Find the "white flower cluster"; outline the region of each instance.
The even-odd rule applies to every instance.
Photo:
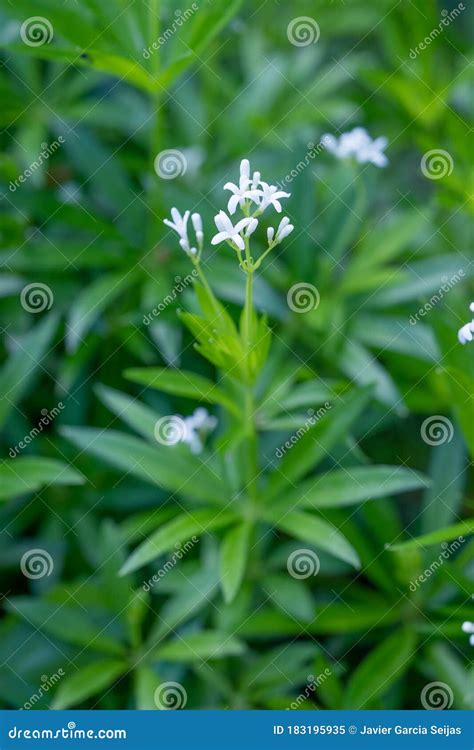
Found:
[[[208,433],[215,429],[218,420],[213,416],[203,407],[198,407],[192,415],[184,418],[183,423],[184,427],[181,442],[188,444],[193,454],[198,454],[202,452],[203,446],[203,438]]]
[[[464,344],[468,342],[472,342],[474,338],[474,317],[472,320],[461,327],[458,332],[458,338],[461,344],[465,345]],[[469,307],[470,307],[470,311],[474,313],[474,302],[472,302]]]
[[[470,636],[469,638],[469,642],[471,646],[474,646],[474,622],[467,621],[462,624],[462,631]]]
[[[327,134],[323,135],[321,140],[328,151],[340,159],[352,158],[361,163],[371,163],[379,167],[384,167],[388,164],[388,160],[386,156],[383,152],[388,143],[387,137],[380,137],[373,140],[364,127],[356,127],[352,131],[344,133],[337,139],[333,134]]]
[[[259,172],[255,171],[251,176],[249,159],[243,159],[240,165],[240,175],[238,184],[227,182],[223,188],[232,193],[227,206],[228,214],[222,210],[214,217],[217,231],[210,243],[215,245],[225,241],[240,253],[245,249],[248,238],[254,233],[258,226],[258,217],[271,205],[278,213],[282,212],[281,199],[291,195],[262,180]],[[192,244],[189,239],[187,227],[190,211],[185,211],[183,217],[175,207],[171,209],[172,220],[165,219],[164,223],[178,233],[180,246],[190,255],[199,258],[203,243],[202,221],[199,213],[193,213],[191,217],[197,243]],[[295,228],[287,217],[283,217],[276,230],[271,227],[266,230],[269,250],[283,241]],[[230,216],[234,215],[239,206],[245,216],[234,224]]]
[[[182,217],[177,209],[173,207],[171,211],[172,220],[164,219],[164,223],[178,233],[179,238],[179,243],[185,252],[192,255],[196,255],[202,251],[203,241],[202,220],[200,214],[194,212],[191,216],[197,247],[191,246],[189,241],[187,224],[190,214],[190,210],[186,210]]]

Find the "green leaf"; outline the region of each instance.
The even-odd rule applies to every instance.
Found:
[[[138,433],[150,441],[155,442],[155,425],[160,415],[133,397],[114,389],[106,387],[102,385],[97,385],[95,390],[102,402],[117,416]]]
[[[160,618],[152,629],[146,644],[147,651],[156,647],[157,642],[161,640],[172,631],[176,632],[176,628],[192,618],[199,611],[208,605],[212,600],[218,589],[219,582],[217,568],[213,557],[204,568],[199,568],[190,575],[183,578],[181,575],[177,594],[169,599],[160,611]]]
[[[428,533],[449,525],[458,519],[463,500],[463,491],[467,479],[465,447],[462,435],[459,430],[454,430],[451,442],[433,446],[431,450],[429,473],[431,478],[430,487],[425,493],[423,501],[423,510],[421,514],[421,533]]]
[[[396,279],[395,283],[383,285],[371,297],[369,306],[378,308],[398,304],[412,300],[428,298],[431,293],[439,291],[447,279],[459,273],[460,269],[465,271],[466,280],[473,272],[462,254],[452,252],[451,254],[426,258],[403,266],[403,280]]]
[[[180,516],[156,531],[150,538],[140,545],[128,559],[120,571],[121,575],[125,575],[139,568],[180,544],[186,542],[194,536],[199,536],[208,531],[223,527],[236,519],[235,514],[229,511],[217,511],[201,509],[188,514]]]
[[[265,592],[275,603],[280,608],[286,613],[292,615],[302,622],[309,622],[315,617],[316,611],[316,606],[312,596],[304,582],[293,578],[288,574],[282,574],[278,575],[266,575],[263,582],[263,587]]]
[[[432,330],[422,322],[415,320],[416,325],[403,318],[390,315],[383,315],[378,312],[374,314],[361,313],[351,322],[350,335],[355,337],[363,344],[381,351],[391,351],[411,356],[429,362],[438,361],[440,356],[439,348]]]
[[[371,389],[362,389],[341,400],[312,426],[305,433],[284,457],[275,472],[271,475],[265,495],[265,501],[272,499],[275,495],[287,489],[289,485],[293,485],[311,469],[315,467],[322,459],[328,456],[337,443],[347,438],[349,429],[365,408],[370,398]]]
[[[354,339],[345,340],[344,346],[339,355],[339,366],[346,376],[361,387],[369,385],[373,387],[374,394],[380,401],[389,405],[400,414],[404,413],[405,407],[397,385],[391,375],[378,359],[374,358],[373,354]]]
[[[439,641],[431,644],[427,647],[423,661],[425,673],[431,673],[434,679],[442,680],[448,684],[453,691],[454,701],[454,707],[459,709],[470,710],[474,709],[474,697],[472,683],[472,674],[467,664],[455,652],[447,643]]]
[[[203,462],[191,454],[187,446],[173,445],[166,446],[157,443],[154,447],[136,438],[119,432],[85,428],[65,427],[60,430],[63,435],[84,450],[103,459],[119,469],[136,476],[149,483],[206,501],[210,498],[222,499],[223,487],[213,471]]]
[[[118,655],[123,652],[123,645],[115,638],[105,632],[102,624],[93,620],[81,609],[75,606],[36,599],[29,597],[14,597],[9,600],[8,606],[11,611],[24,618],[29,624],[62,641],[89,649]]]
[[[63,678],[55,695],[51,708],[55,710],[60,710],[79,705],[87,699],[108,688],[122,674],[127,670],[127,663],[123,661],[111,660],[101,660],[81,668],[79,672]]]
[[[416,635],[411,631],[404,629],[397,631],[371,651],[355,670],[350,678],[344,698],[344,709],[358,710],[370,708],[376,699],[384,695],[395,681],[408,669],[412,660],[416,654]]]
[[[390,551],[401,552],[406,552],[412,550],[419,550],[446,541],[450,541],[462,536],[474,533],[474,518],[463,522],[440,529],[399,544],[391,545],[387,547]]]
[[[45,458],[19,457],[15,459],[6,459],[0,465],[0,500],[35,491],[46,485],[79,485],[85,481],[83,476],[76,470],[57,460]]]
[[[182,636],[159,647],[153,654],[154,658],[161,660],[186,663],[230,656],[237,656],[243,653],[245,648],[243,643],[228,634],[217,631],[204,631],[194,634]]]
[[[467,372],[458,369],[454,367],[448,367],[444,370],[449,390],[451,394],[455,414],[463,431],[464,436],[470,455],[474,460],[474,421],[472,418],[474,386],[474,378]]]
[[[133,368],[125,371],[124,376],[130,380],[171,394],[222,405],[235,414],[240,415],[239,410],[226,393],[206,377],[190,372],[182,370],[178,371],[164,368]]]
[[[429,480],[419,473],[403,467],[380,465],[368,467],[349,467],[318,476],[300,484],[296,490],[288,495],[286,499],[287,507],[292,507],[297,501],[301,506],[318,508],[329,507],[341,507],[418,489],[428,486]]]
[[[264,513],[267,519],[273,521],[276,526],[288,534],[301,541],[309,543],[327,552],[357,568],[360,567],[359,557],[354,549],[340,532],[331,524],[309,513],[297,511],[292,511],[283,516],[279,513]]]
[[[134,671],[133,675],[134,679],[134,686],[135,706],[136,710],[158,710],[154,700],[154,694],[157,687],[163,680],[160,680],[154,670],[147,665],[139,665]]]
[[[28,387],[36,369],[41,367],[43,358],[51,342],[57,327],[57,317],[53,315],[46,318],[35,326],[26,336],[16,341],[17,348],[0,370],[0,392],[2,396],[0,403],[0,426],[4,423],[14,406],[21,398]]]
[[[251,525],[245,522],[238,525],[226,533],[221,544],[220,557],[220,577],[222,590],[226,603],[230,603],[235,597],[239,590],[245,571],[249,549]]]
[[[66,346],[68,351],[72,353],[77,349],[89,330],[106,307],[116,299],[127,288],[136,280],[136,274],[129,271],[125,275],[122,273],[106,275],[101,277],[84,289],[72,303],[69,312],[66,333]]]
[[[301,635],[302,624],[308,633],[320,635],[345,634],[352,635],[359,632],[365,635],[369,630],[384,627],[390,624],[399,624],[402,614],[401,605],[397,606],[386,604],[372,603],[368,607],[366,602],[360,603],[351,599],[345,604],[331,603],[327,604],[317,612],[315,618],[309,623],[300,623],[294,616],[290,616],[274,608],[263,608],[249,615],[237,629],[237,634],[246,638],[262,637],[266,640],[270,637],[274,638]]]
[[[409,210],[392,217],[369,232],[357,248],[344,280],[344,285],[348,281],[365,275],[370,267],[386,263],[396,258],[402,253],[413,245],[421,231],[430,227],[429,220],[425,214],[420,214],[419,210]]]

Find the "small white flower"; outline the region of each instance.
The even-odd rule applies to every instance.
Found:
[[[189,218],[190,212],[189,210],[185,212],[182,217],[177,208],[173,207],[171,211],[172,220],[164,219],[164,223],[177,233],[181,238],[187,238],[187,223]]]
[[[257,219],[251,218],[245,218],[241,220],[234,226],[232,222],[225,212],[221,210],[214,218],[218,233],[212,238],[211,243],[215,245],[228,240],[232,242],[238,249],[245,250],[245,244],[241,234],[245,228],[247,230],[245,236],[249,236],[256,228],[258,224]]]
[[[474,622],[467,621],[462,624],[462,628],[463,632],[470,635],[469,642],[471,646],[474,646]]]
[[[279,242],[283,241],[287,236],[289,236],[294,229],[294,226],[290,223],[290,219],[287,217],[283,217],[281,221],[277,230],[276,236],[276,240]]]
[[[458,332],[458,339],[463,345],[474,340],[474,319],[473,319],[461,327]],[[474,311],[474,302],[472,302],[469,307],[472,313]]]
[[[255,231],[258,226],[258,219],[254,218],[250,218],[250,220],[244,232],[244,237],[249,237]]]
[[[164,223],[177,233],[179,237],[179,244],[186,253],[194,255],[197,253],[197,249],[190,246],[187,224],[190,214],[190,210],[184,211],[183,217],[175,206],[171,210],[172,220],[164,219]],[[191,218],[196,237],[196,240],[199,248],[202,249],[203,242],[202,221],[199,213],[193,213]]]
[[[203,234],[202,220],[199,213],[193,213],[191,217],[192,222],[196,237],[197,242],[200,249],[202,249],[204,235]]]
[[[246,200],[256,201],[260,193],[256,189],[260,181],[260,173],[255,172],[251,181],[250,178],[250,165],[248,159],[243,159],[240,165],[240,176],[238,185],[228,181],[224,186],[224,190],[229,190],[233,193],[228,202],[228,211],[232,216],[235,212],[239,204],[242,209]]]
[[[387,138],[381,137],[372,140],[365,128],[357,127],[351,131],[343,133],[338,140],[334,135],[328,134],[323,135],[321,140],[325,145],[326,149],[340,159],[350,158],[354,158],[360,163],[371,163],[379,167],[383,167],[388,164],[388,160],[386,156],[383,152],[388,143]]]
[[[269,245],[275,244],[275,245],[283,241],[294,230],[294,226],[290,223],[290,219],[287,217],[283,217],[281,220],[275,235],[275,230],[271,227],[267,229],[267,237]]]
[[[217,420],[215,417],[210,415],[206,408],[200,407],[195,410],[193,414],[184,419],[184,434],[181,442],[188,444],[193,454],[198,454],[202,452],[203,446],[202,436],[216,428]]]
[[[263,181],[260,181],[261,188],[259,191],[259,198],[258,203],[260,212],[263,212],[268,206],[273,205],[277,212],[281,214],[282,208],[280,200],[282,198],[290,197],[291,194],[279,190],[277,186],[271,185]]]

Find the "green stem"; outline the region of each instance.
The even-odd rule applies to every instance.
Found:
[[[258,463],[258,444],[254,416],[255,408],[252,385],[246,383],[245,388],[244,415],[246,431],[247,455],[247,491],[253,507],[258,503],[258,489],[257,485]]]
[[[253,337],[252,333],[253,323],[253,272],[251,264],[249,241],[246,237],[245,242],[245,251],[247,267],[246,294],[244,312],[244,324],[243,328],[244,340],[247,362],[247,381],[245,385],[244,412],[247,447],[247,489],[249,497],[253,506],[258,502],[257,476],[258,472],[258,444],[255,423],[255,406],[253,390],[251,358],[253,345]]]
[[[251,372],[250,361],[252,350],[252,324],[253,302],[253,273],[250,271],[247,272],[246,287],[246,295],[244,311],[244,333],[247,361],[247,366],[249,377]]]
[[[254,270],[258,270],[258,269],[261,265],[264,259],[271,251],[275,246],[276,243],[272,244],[270,244],[266,251],[259,257],[254,266]]]

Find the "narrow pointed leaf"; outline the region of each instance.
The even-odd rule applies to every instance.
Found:
[[[234,599],[240,587],[246,567],[249,548],[250,532],[251,528],[248,523],[242,523],[227,532],[221,544],[220,565],[221,585],[225,601],[229,603]]]
[[[6,459],[0,466],[0,500],[35,491],[46,485],[75,485],[82,484],[86,479],[76,470],[62,462],[47,458],[19,457],[14,459]]]
[[[422,488],[429,486],[429,480],[422,475],[405,467],[391,466],[360,466],[334,471],[318,476],[300,484],[298,488],[286,498],[287,507],[298,501],[301,506],[308,507],[340,507]]]
[[[344,536],[331,524],[318,517],[306,512],[293,511],[283,516],[279,514],[265,514],[278,528],[297,539],[310,544],[327,552],[357,568],[360,567],[359,557],[354,549]]]
[[[239,413],[236,406],[222,389],[215,385],[212,381],[205,377],[189,371],[179,371],[163,368],[133,368],[125,371],[124,375],[130,380],[171,394],[222,405],[232,412]]]
[[[334,407],[303,434],[299,440],[284,457],[276,470],[271,476],[266,494],[266,500],[270,499],[283,490],[294,483],[327,456],[336,445],[347,437],[351,427],[363,411],[369,401],[371,390],[361,389],[346,399],[338,402]]]
[[[56,710],[62,710],[73,706],[77,706],[89,698],[108,689],[115,680],[128,669],[126,662],[111,660],[102,660],[81,668],[78,672],[64,678],[60,684],[51,707]]]
[[[222,486],[216,474],[203,462],[197,457],[192,455],[188,447],[184,445],[164,445],[157,443],[153,446],[135,437],[120,432],[86,428],[68,427],[61,430],[62,434],[85,451],[97,456],[124,472],[136,476],[149,483],[199,499],[218,498],[222,496]]]
[[[369,654],[359,665],[350,678],[344,700],[344,708],[357,710],[369,708],[377,698],[385,694],[396,680],[408,669],[416,653],[416,637],[413,631],[403,629],[396,632],[373,649]]]
[[[120,571],[122,576],[141,567],[162,554],[174,548],[176,544],[180,544],[191,539],[194,535],[199,536],[207,531],[217,529],[229,524],[236,518],[235,514],[229,511],[222,512],[202,509],[186,515],[182,515],[159,529],[146,541],[138,547],[128,559]]]

